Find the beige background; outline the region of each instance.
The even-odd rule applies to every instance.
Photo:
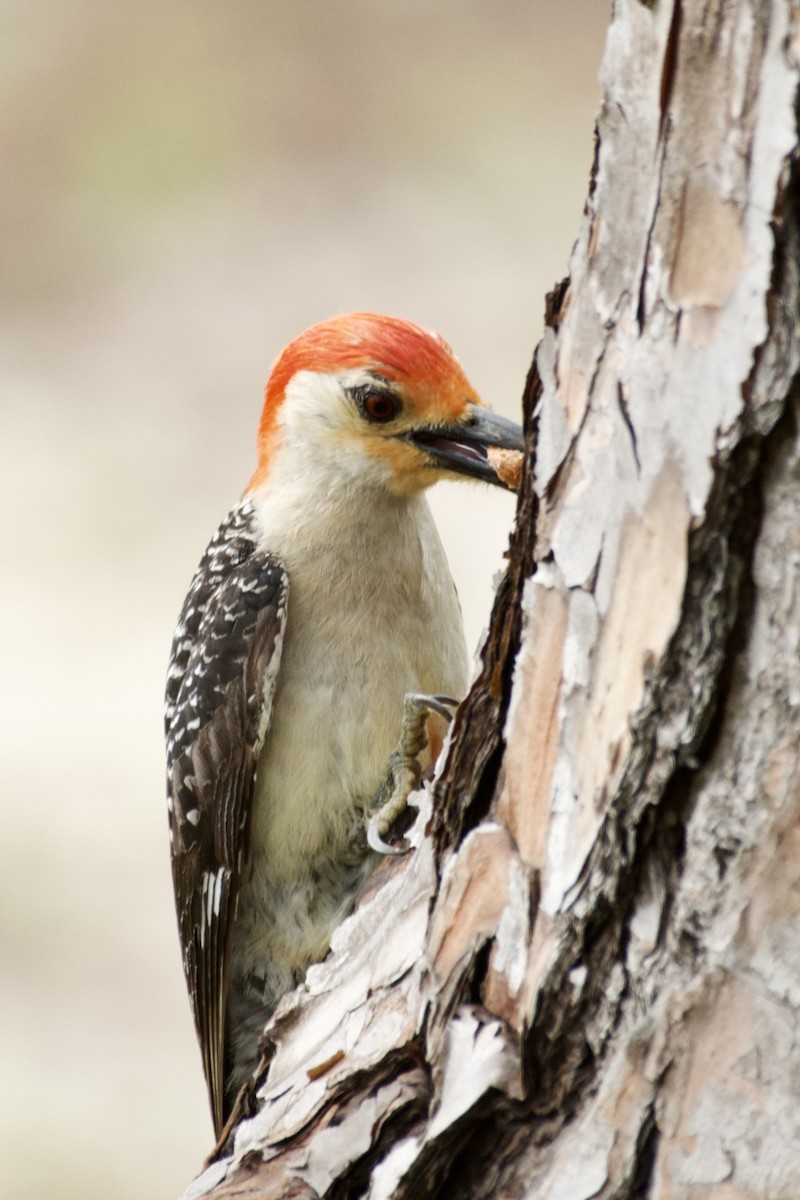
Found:
[[[194,566],[209,536],[250,475],[261,392],[270,362],[285,341],[317,318],[353,308],[373,308],[411,317],[446,334],[485,400],[513,416],[540,327],[544,292],[564,274],[586,189],[606,5],[589,0],[261,0],[69,0],[0,0],[0,211],[0,409],[3,585],[0,594],[3,871],[1,875],[0,1194],[18,1200],[46,1196],[124,1200],[174,1196],[189,1179],[210,1144],[210,1123],[179,958],[171,895],[163,792],[161,694],[172,626]],[[451,485],[434,498],[474,644],[484,622],[514,507],[510,498],[485,488]]]

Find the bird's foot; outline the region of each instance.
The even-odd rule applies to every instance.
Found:
[[[377,853],[395,855],[407,852],[408,847],[397,847],[385,842],[385,837],[398,819],[406,810],[410,794],[420,786],[423,771],[420,757],[429,744],[427,722],[430,715],[435,712],[449,724],[459,701],[448,697],[410,693],[405,696],[403,720],[399,744],[390,757],[386,778],[375,798],[373,810],[367,821],[367,843]]]

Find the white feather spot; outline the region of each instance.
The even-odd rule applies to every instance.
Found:
[[[202,879],[202,898],[205,908],[205,921],[201,921],[201,946],[205,946],[205,931],[219,915],[222,893],[222,886],[224,875],[224,868],[220,867],[216,872],[204,872]]]

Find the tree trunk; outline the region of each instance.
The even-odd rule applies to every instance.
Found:
[[[800,768],[800,443],[797,420],[800,349],[800,180],[796,156],[800,12],[787,0],[617,0],[601,74],[605,92],[590,190],[567,280],[548,300],[546,329],[524,392],[529,448],[507,574],[500,587],[480,675],[459,712],[439,779],[421,799],[413,855],[383,864],[355,914],[336,933],[332,953],[282,1005],[268,1027],[259,1111],[241,1123],[226,1151],[185,1193],[188,1197],[544,1198],[548,1199],[800,1197]]]

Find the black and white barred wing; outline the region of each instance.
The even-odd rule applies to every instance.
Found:
[[[242,867],[249,851],[249,831],[256,764],[268,728],[286,618],[288,579],[279,559],[257,552],[250,530],[250,509],[247,503],[234,510],[212,541],[197,571],[178,624],[168,680],[166,713],[168,789],[173,877],[184,968],[192,1003],[215,1126],[218,1134],[224,1122],[224,1042],[231,941]]]

